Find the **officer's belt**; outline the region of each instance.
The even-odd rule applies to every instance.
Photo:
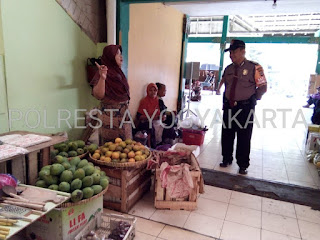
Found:
[[[235,101],[234,106],[237,106],[238,104],[241,105],[246,105],[251,103],[251,99],[246,99],[248,100]],[[228,103],[229,105],[229,99],[228,101],[226,98],[225,103]]]

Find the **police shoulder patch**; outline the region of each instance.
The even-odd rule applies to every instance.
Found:
[[[259,65],[260,64],[256,62],[251,60],[249,60],[247,61],[255,65]]]

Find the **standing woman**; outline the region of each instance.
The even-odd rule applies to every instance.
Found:
[[[124,123],[121,127],[121,122],[130,120],[128,119],[123,119],[125,113],[128,108],[130,97],[128,82],[121,68],[123,62],[122,51],[122,47],[119,45],[109,45],[104,48],[101,60],[102,65],[97,64],[99,71],[90,83],[93,86],[92,95],[96,98],[101,101],[100,106],[102,113],[99,117],[102,122],[102,126],[99,130],[99,136],[100,144],[104,144],[105,142],[112,141],[116,138],[119,137],[123,139],[132,138],[132,128],[130,123]]]

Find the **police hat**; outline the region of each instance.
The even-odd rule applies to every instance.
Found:
[[[234,38],[231,42],[230,46],[229,48],[224,50],[224,52],[226,52],[232,50],[236,50],[238,48],[245,48],[245,43],[243,41],[235,39]]]

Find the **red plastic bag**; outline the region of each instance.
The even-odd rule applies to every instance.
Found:
[[[13,176],[9,174],[0,174],[0,188],[1,190],[3,186],[9,185],[15,187],[17,186],[17,179]]]

